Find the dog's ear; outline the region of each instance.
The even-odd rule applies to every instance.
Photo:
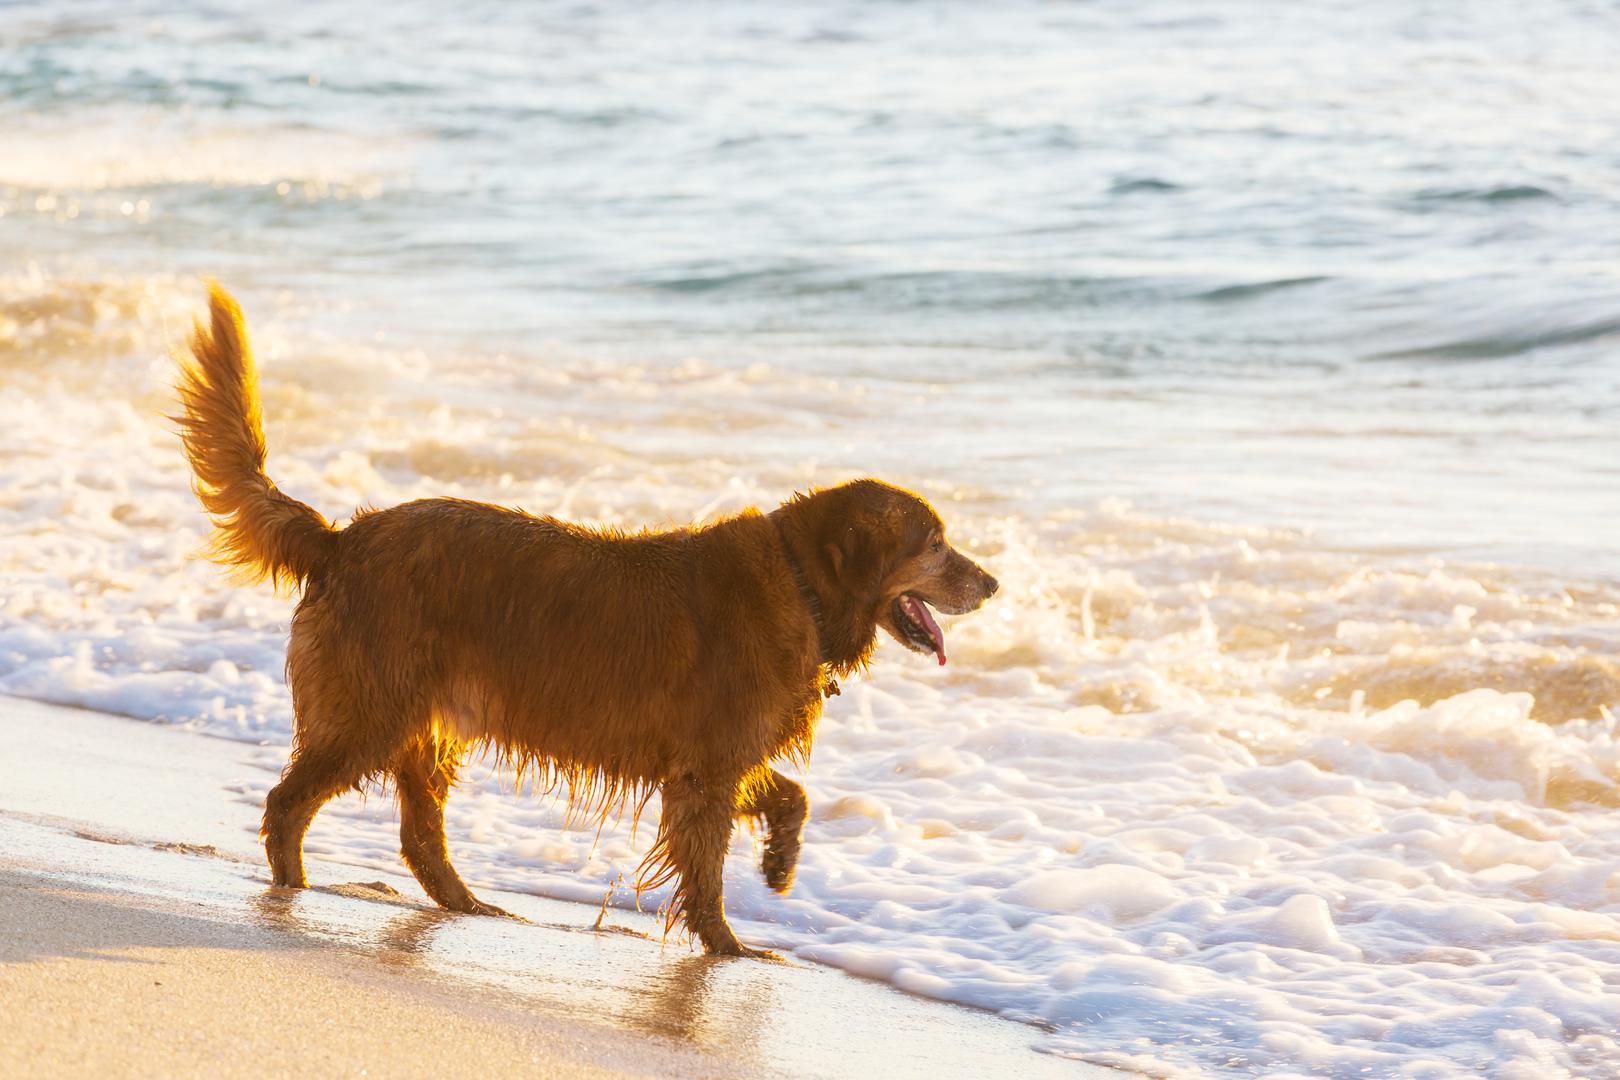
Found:
[[[848,593],[861,598],[875,598],[887,570],[888,558],[887,547],[868,525],[852,522],[846,526],[836,540],[826,545],[824,550],[833,570],[833,575]]]

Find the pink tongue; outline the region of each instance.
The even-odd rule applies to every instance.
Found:
[[[930,634],[940,667],[947,664],[943,633],[925,603],[908,596],[907,601],[908,612]]]

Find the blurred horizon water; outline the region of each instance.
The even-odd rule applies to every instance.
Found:
[[[795,895],[767,895],[738,836],[727,893],[748,937],[929,995],[1040,1023],[1043,1049],[1151,1071],[1581,1077],[1620,1072],[1620,841],[1610,826],[1620,799],[1620,154],[1616,16],[1601,4],[1174,3],[492,4],[264,5],[93,1],[0,5],[0,691],[284,746],[293,720],[281,674],[290,599],[236,586],[195,555],[206,533],[171,427],[173,360],[214,276],[243,300],[260,361],[273,478],[340,522],[356,507],[448,494],[617,526],[687,524],[865,473],[919,488],[1005,587],[984,613],[945,622],[952,663],[938,670],[889,645],[829,710],[806,781],[815,807]],[[450,831],[469,881],[591,901],[639,860],[626,826],[594,837],[566,831],[557,799],[523,799],[479,775],[450,802]],[[362,864],[395,865],[390,806],[344,799],[318,820],[311,847]],[[235,797],[260,802],[270,774],[245,779]]]

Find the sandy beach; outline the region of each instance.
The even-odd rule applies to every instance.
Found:
[[[328,885],[298,893],[271,888],[257,857],[252,807],[230,797],[230,786],[258,768],[251,746],[83,711],[3,698],[6,721],[30,737],[0,744],[0,767],[10,779],[0,805],[0,1074],[8,1076],[422,1076],[443,1074],[557,1076],[963,1076],[1100,1077],[1119,1073],[1031,1051],[1037,1030],[806,964],[716,961],[656,939],[652,919],[612,910],[597,930],[588,906],[498,892],[496,901],[529,923],[442,914],[405,877],[315,860],[310,877]]]
[[[75,886],[49,874],[8,870],[0,874],[8,934],[1,948],[0,986],[9,1018],[25,1017],[0,1049],[0,1067],[10,1076],[307,1076],[424,1075],[459,1068],[490,1076],[527,1072],[537,1076],[707,1075],[716,1067],[705,1055],[588,1022],[538,1024],[518,1003],[474,988],[450,988],[429,977],[389,967],[410,960],[407,954],[384,959],[324,948],[295,929],[276,930],[266,923],[243,925],[191,912],[197,905]]]

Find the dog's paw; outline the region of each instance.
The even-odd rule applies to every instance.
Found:
[[[800,843],[796,840],[779,845],[773,842],[767,843],[762,860],[761,867],[767,886],[779,894],[787,894],[791,889],[793,884],[800,851]]]
[[[752,959],[783,963],[781,956],[769,950],[757,949],[744,945],[740,942],[734,942],[720,948],[708,950],[709,955],[719,957]]]
[[[694,929],[695,935],[701,940],[705,953],[711,957],[725,957],[758,959],[780,961],[780,956],[766,950],[755,949],[743,944],[736,936],[729,926],[722,920],[701,930]]]
[[[520,922],[528,922],[528,920],[496,906],[472,899],[467,906],[455,909],[460,913],[474,915],[504,918]]]

